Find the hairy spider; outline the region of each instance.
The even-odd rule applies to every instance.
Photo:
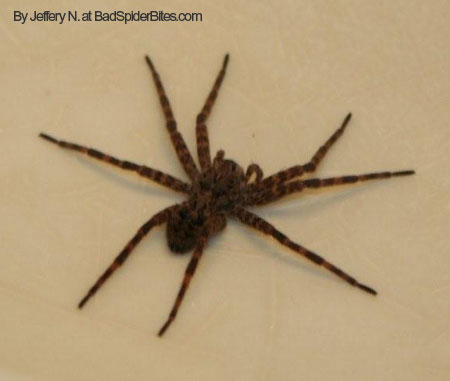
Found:
[[[162,336],[174,319],[201,258],[208,239],[225,228],[227,217],[235,217],[245,225],[271,236],[288,248],[330,271],[351,285],[373,295],[378,294],[375,290],[359,282],[354,278],[315,253],[294,242],[268,222],[245,208],[252,206],[264,205],[308,188],[318,188],[415,174],[413,170],[406,170],[394,172],[381,172],[357,175],[299,180],[300,176],[314,172],[330,148],[343,133],[351,117],[350,112],[335,133],[323,144],[306,164],[293,166],[264,178],[261,168],[256,164],[249,165],[246,171],[233,160],[225,159],[224,151],[220,149],[211,161],[208,133],[206,123],[217,96],[225,74],[229,59],[229,54],[226,54],[220,71],[202,109],[196,118],[196,129],[197,151],[200,168],[198,168],[179,131],[159,75],[149,57],[145,58],[151,71],[165,118],[167,129],[179,160],[190,179],[190,184],[153,168],[118,159],[94,149],[57,139],[44,133],[38,136],[61,147],[77,151],[126,170],[133,171],[168,188],[187,195],[187,200],[158,212],[140,227],[137,232],[79,303],[78,307],[82,308],[112,274],[118,268],[123,264],[136,246],[153,227],[167,223],[167,243],[172,252],[182,254],[193,249],[193,253],[185,272],[181,286],[167,320],[157,335]]]

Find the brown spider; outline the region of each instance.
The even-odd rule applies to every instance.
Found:
[[[168,318],[157,335],[162,336],[174,319],[199,262],[208,239],[226,228],[226,217],[235,217],[243,223],[272,237],[290,249],[332,272],[351,285],[376,296],[375,290],[361,283],[320,256],[292,241],[268,222],[251,212],[247,211],[246,207],[266,204],[307,188],[317,188],[415,174],[412,170],[392,172],[383,172],[336,177],[299,180],[298,177],[315,171],[329,149],[343,133],[351,117],[349,112],[338,130],[319,148],[310,161],[303,165],[296,165],[265,178],[261,169],[257,164],[250,164],[246,171],[234,161],[225,158],[224,150],[218,151],[215,158],[211,160],[208,134],[206,123],[223,80],[229,59],[227,54],[213,87],[203,107],[196,120],[196,131],[197,149],[200,168],[198,168],[179,131],[169,102],[159,76],[150,58],[146,56],[147,63],[151,71],[165,118],[167,129],[179,160],[191,181],[189,184],[170,175],[149,167],[118,159],[95,149],[56,139],[42,132],[39,136],[61,147],[77,151],[126,170],[133,171],[166,187],[187,195],[187,200],[158,212],[143,225],[92,287],[78,305],[81,309],[118,267],[123,264],[136,246],[153,227],[167,223],[167,243],[172,252],[182,254],[194,249],[193,254],[185,271],[184,278]]]

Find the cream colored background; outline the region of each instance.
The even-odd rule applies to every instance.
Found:
[[[170,2],[108,1],[2,1],[0,19],[1,36],[0,165],[0,380],[344,380],[448,380],[450,376],[449,140],[449,119],[449,3],[445,1],[346,1]],[[374,299],[233,221],[209,246],[174,324],[162,340],[155,336],[172,304],[189,257],[176,257],[168,253],[163,228],[153,232],[82,312],[75,305],[138,228],[151,214],[183,198],[140,178],[62,150],[37,138],[41,131],[185,177],[169,143],[155,91],[143,58],[150,53],[160,72],[187,143],[194,150],[194,121],[227,51],[231,54],[230,68],[209,123],[213,151],[220,148],[244,166],[257,161],[267,173],[306,161],[336,128],[349,110],[355,115],[347,131],[327,157],[317,174],[323,176],[415,168],[417,176],[301,195],[259,210],[261,214],[295,240],[318,252],[381,293]],[[12,10],[163,10],[167,12],[202,11],[203,23],[82,23],[78,24],[12,23]]]

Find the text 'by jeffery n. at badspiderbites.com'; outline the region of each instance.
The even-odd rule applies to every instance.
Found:
[[[56,12],[48,11],[40,12],[36,11],[28,12],[16,11],[13,12],[13,21],[23,24],[27,22],[55,22],[61,24],[68,22],[120,22],[125,24],[135,22],[158,22],[171,21],[194,22],[203,22],[203,14],[199,12],[178,13],[174,12],[154,11],[142,12],[144,11],[132,11],[128,12],[122,11],[104,12],[99,10],[83,12],[76,11]]]

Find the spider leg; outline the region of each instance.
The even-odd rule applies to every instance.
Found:
[[[325,268],[333,273],[351,285],[359,288],[364,291],[373,295],[378,293],[372,288],[360,283],[351,276],[313,252],[292,241],[268,222],[256,215],[243,209],[239,209],[234,213],[240,221],[249,226],[261,232],[271,236],[282,244],[316,264]]]
[[[173,145],[179,160],[188,176],[194,181],[199,175],[199,173],[192,156],[182,136],[177,129],[177,124],[174,118],[170,103],[166,94],[159,75],[154,66],[149,56],[146,56],[146,61],[151,71],[152,75],[158,94],[160,102],[166,121],[166,125]]]
[[[111,264],[98,279],[94,285],[90,288],[88,292],[80,302],[77,307],[81,309],[86,303],[97,291],[104,283],[125,261],[137,245],[153,227],[160,225],[166,222],[171,210],[179,205],[174,205],[161,211],[156,214],[141,227]]]
[[[358,175],[350,175],[338,177],[334,177],[321,179],[317,178],[294,181],[286,183],[276,183],[271,187],[251,193],[248,198],[248,205],[260,205],[275,201],[293,193],[302,191],[306,188],[317,188],[368,181],[370,180],[385,179],[393,177],[412,175],[416,172],[412,170],[404,170],[406,171],[388,172],[381,172]]]
[[[229,55],[226,53],[221,70],[218,74],[212,89],[210,92],[202,109],[197,116],[196,127],[196,133],[198,157],[202,171],[204,172],[211,167],[211,159],[209,141],[208,133],[206,124],[205,124],[217,97],[221,85],[224,78],[229,59]]]
[[[58,140],[51,136],[44,133],[42,133],[38,136],[63,148],[70,149],[87,155],[99,160],[116,166],[126,170],[130,170],[136,172],[140,175],[178,192],[189,193],[190,186],[182,181],[166,173],[153,169],[149,167],[118,159],[114,157],[103,153],[95,149],[68,142],[62,140]]]
[[[168,318],[158,333],[158,336],[162,336],[174,320],[176,317],[179,308],[182,302],[188,287],[193,276],[195,272],[199,261],[203,253],[203,250],[207,242],[208,234],[206,230],[200,237],[197,246],[185,271],[184,278],[171,311]]]
[[[259,165],[253,163],[248,166],[246,173],[246,183],[249,184],[249,182],[254,173],[255,174],[256,174],[255,184],[259,184],[261,181],[263,177],[263,172]]]
[[[333,134],[316,152],[308,163],[301,165],[297,165],[276,173],[268,177],[263,180],[258,188],[261,188],[267,186],[284,182],[296,177],[300,176],[306,173],[314,172],[319,164],[322,160],[330,148],[338,139],[343,133],[345,129],[351,118],[352,114],[350,112],[344,120],[341,125]]]

